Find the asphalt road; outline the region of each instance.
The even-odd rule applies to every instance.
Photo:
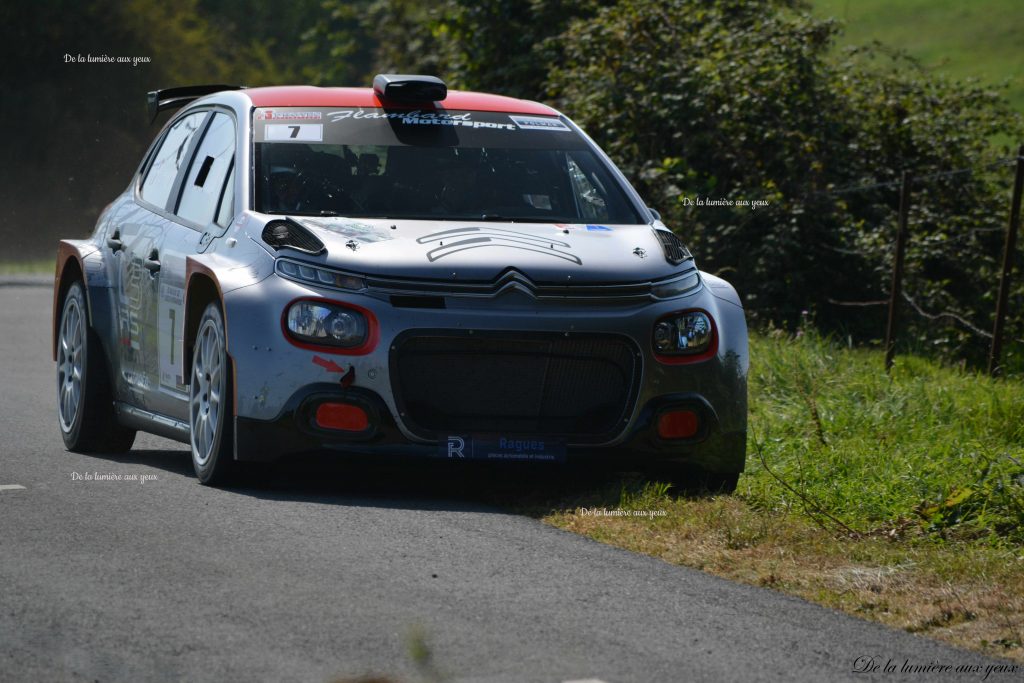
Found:
[[[508,478],[420,469],[408,474],[385,468],[355,468],[315,462],[270,469],[240,490],[203,488],[193,477],[188,452],[179,444],[142,434],[129,456],[88,456],[65,452],[56,424],[54,366],[49,355],[50,289],[0,285],[0,681],[348,681],[374,672],[397,681],[429,681],[410,655],[421,636],[431,652],[432,666],[453,681],[598,681],[929,680],[935,677],[883,672],[886,663],[994,664],[998,662],[855,619],[767,590],[748,587],[606,546],[479,503],[492,485],[508,489]],[[876,657],[880,668],[873,676],[853,673],[858,657]],[[135,481],[87,481],[84,474],[134,475]],[[983,674],[952,674],[939,680],[982,680]],[[990,675],[987,681],[1020,680],[1018,675]],[[537,480],[516,478],[516,485],[532,486]]]

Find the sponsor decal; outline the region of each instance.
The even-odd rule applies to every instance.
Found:
[[[392,120],[407,125],[425,125],[457,127],[466,127],[478,129],[517,130],[516,125],[482,121],[472,121],[471,112],[459,114],[449,114],[441,112],[424,112],[417,110],[399,112],[347,110],[328,112],[328,116],[331,123],[337,123],[345,120],[376,119]]]
[[[565,460],[566,449],[563,441],[542,438],[514,437],[495,435],[479,435],[465,436],[451,435],[439,442],[439,456],[451,459],[471,459],[475,460],[560,462]]]
[[[558,230],[563,232],[576,231],[599,232],[612,232],[613,228],[604,225],[588,224],[572,224],[556,223],[555,225]]]
[[[545,444],[543,440],[512,439],[508,439],[504,437],[499,437],[498,442],[499,448],[503,450],[509,450],[521,453],[526,452],[545,452]]]
[[[391,235],[370,224],[343,218],[322,220],[305,218],[299,221],[310,227],[328,231],[365,243],[370,243],[394,239]]]
[[[571,130],[559,118],[526,116],[518,116],[510,115],[510,119],[521,129],[528,130],[542,130],[566,132]]]
[[[632,253],[638,257],[642,259],[646,258],[647,256],[646,250],[640,247],[636,247]]]
[[[295,120],[313,121],[322,119],[322,113],[318,111],[297,111],[285,110],[259,109],[256,114],[256,120],[272,120],[276,121]]]
[[[182,288],[162,283],[160,287],[160,295],[161,299],[178,305],[183,305],[184,301],[184,291]]]
[[[456,457],[461,458],[465,458],[465,450],[466,444],[463,438],[456,436],[449,436],[447,442],[447,457],[452,458]]]

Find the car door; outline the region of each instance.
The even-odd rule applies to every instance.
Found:
[[[119,361],[120,377],[127,394],[126,399],[136,406],[152,412],[165,413],[168,402],[162,389],[160,362],[159,316],[161,309],[161,283],[164,279],[161,251],[168,239],[175,244],[189,241],[177,233],[174,221],[169,220],[178,197],[181,181],[210,112],[198,111],[183,115],[168,127],[159,146],[151,158],[134,195],[134,199],[119,216],[115,243],[118,275],[116,287],[119,331]]]
[[[183,421],[188,420],[188,378],[184,377],[184,301],[187,257],[205,249],[212,238],[222,235],[234,217],[234,162],[236,146],[236,125],[232,114],[223,110],[212,111],[199,137],[186,169],[180,177],[175,190],[177,197],[171,216],[163,218],[163,241],[159,251],[161,266],[157,277],[159,286],[156,319],[158,357],[157,366],[159,395],[154,403],[159,412]]]

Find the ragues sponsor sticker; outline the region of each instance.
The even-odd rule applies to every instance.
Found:
[[[439,456],[451,459],[462,459],[504,461],[536,461],[561,462],[565,460],[566,450],[565,444],[562,440],[539,437],[530,437],[499,435],[451,435],[439,441]]]

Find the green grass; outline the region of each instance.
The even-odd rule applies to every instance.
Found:
[[[812,0],[812,13],[816,16],[840,20],[846,26],[839,40],[840,46],[861,45],[877,40],[890,46],[904,49],[926,67],[958,80],[977,77],[982,83],[995,85],[1010,78],[1009,101],[1019,111],[1024,112],[1024,7],[1019,0]]]
[[[778,477],[855,530],[867,531],[912,520],[938,536],[954,535],[1024,543],[1024,384],[1014,379],[1001,381],[915,357],[898,357],[891,380],[884,374],[880,352],[846,349],[810,333],[799,339],[758,337],[752,339],[750,460],[742,494],[753,505],[769,508],[797,504]]]
[[[55,262],[51,259],[33,260],[8,262],[0,261],[0,275],[52,275],[55,268]]]

